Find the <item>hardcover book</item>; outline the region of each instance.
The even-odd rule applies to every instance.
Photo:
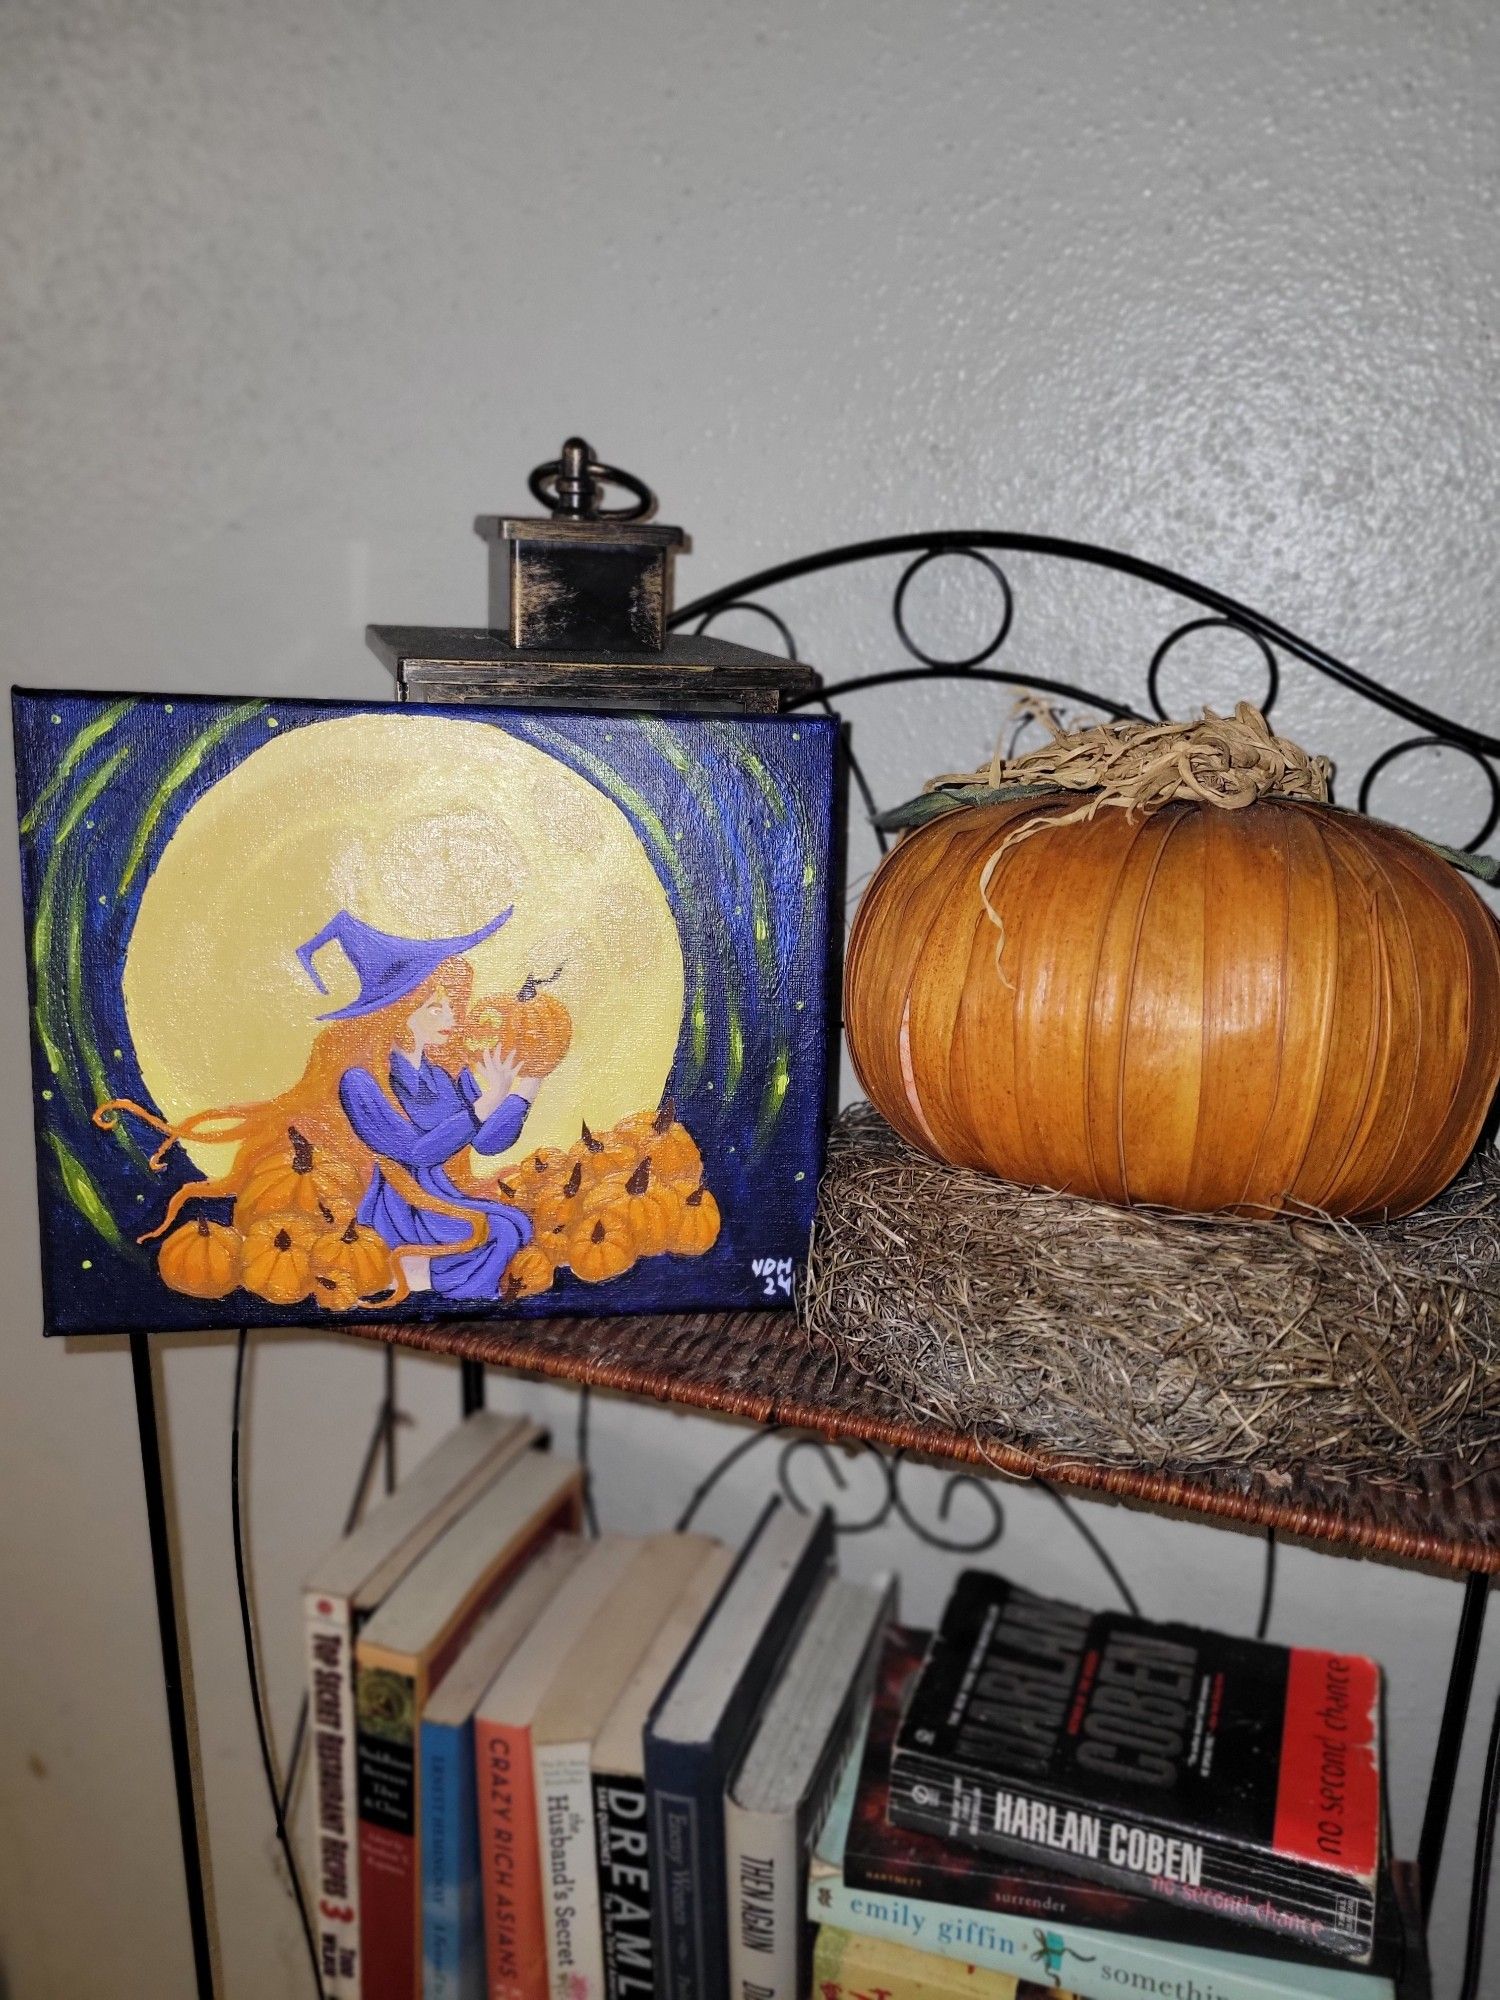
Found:
[[[704,1555],[594,1742],[590,1758],[605,1987],[608,2000],[650,2000],[655,1991],[652,1954],[652,1879],[647,1831],[644,1738],[649,1713],[694,1638],[730,1572],[733,1559],[729,1551],[715,1544]]]
[[[579,1526],[582,1484],[579,1466],[546,1453],[526,1453],[452,1524],[372,1617],[356,1642],[357,1763],[361,1934],[365,2000],[410,2000],[418,1992],[420,1903],[418,1726],[429,1692],[441,1682],[477,1622],[524,1566],[554,1535]]]
[[[1395,1977],[1319,1962],[1280,1961],[1241,1952],[1205,1949],[1150,1937],[1088,1929],[1064,1920],[983,1911],[887,1889],[853,1889],[844,1875],[843,1858],[859,1780],[858,1759],[848,1765],[816,1847],[809,1874],[808,1913],[813,1922],[1071,1991],[1083,2000],[1118,2000],[1125,1994],[1195,2000],[1399,2000]]]
[[[559,1534],[528,1564],[489,1614],[476,1627],[461,1654],[427,1702],[420,1724],[420,1760],[422,1920],[421,1924],[422,2000],[484,2000],[485,1978],[474,1739],[474,1710],[485,1690],[533,1626],[583,1552],[577,1537]]]
[[[405,1574],[446,1529],[542,1433],[525,1419],[478,1411],[450,1433],[402,1483],[314,1565],[303,1585],[309,1721],[315,1789],[315,1890],[312,1915],[325,2000],[359,2000],[359,1892],[357,1854],[358,1801],[355,1762],[354,1646],[361,1628]]]
[[[894,1583],[863,1585],[835,1577],[826,1583],[771,1693],[742,1762],[729,1785],[725,1806],[726,1882],[730,1919],[731,2000],[800,2000],[808,1986],[812,1938],[804,1917],[807,1854],[868,1708],[882,1636],[894,1604]]]
[[[712,1613],[659,1700],[648,1724],[645,1742],[650,1864],[655,1885],[653,1931],[655,1977],[663,2000],[721,2000],[729,1987],[724,1792],[766,1697],[834,1562],[832,1515],[804,1516],[773,1500],[758,1520]]]
[[[893,1752],[889,1812],[895,1823],[1290,1936],[1359,1964],[1371,1957],[1380,1858],[1379,1670],[1367,1659],[1243,1640],[1182,1625],[1155,1625],[1117,1613],[1096,1614],[1032,1594],[986,1572],[968,1571],[958,1581],[913,1689]]]
[[[549,1689],[534,1714],[531,1736],[538,1839],[541,1857],[550,1992],[576,2000],[604,2000],[605,1972],[590,1763],[593,1744],[629,1679],[712,1544],[703,1536],[665,1533],[647,1538],[571,1649],[559,1657]]]

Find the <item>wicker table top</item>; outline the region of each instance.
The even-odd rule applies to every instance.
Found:
[[[983,1434],[911,1423],[876,1388],[837,1368],[831,1349],[813,1343],[791,1313],[753,1313],[423,1324],[375,1323],[350,1329],[363,1336],[492,1365],[804,1431],[836,1441],[864,1442],[1019,1477],[1038,1476],[1080,1490],[1214,1519],[1267,1527],[1350,1554],[1373,1554],[1467,1572],[1500,1573],[1500,1465],[1463,1479],[1441,1464],[1401,1486],[1322,1481],[1309,1469],[1294,1477],[1194,1473],[1186,1478],[1128,1465],[1059,1461]]]

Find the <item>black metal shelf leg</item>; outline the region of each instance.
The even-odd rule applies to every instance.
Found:
[[[484,1365],[478,1361],[465,1359],[460,1362],[461,1378],[461,1413],[466,1417],[485,1407],[486,1398]]]
[[[198,2000],[214,2000],[214,1977],[188,1717],[176,1607],[174,1570],[161,1461],[161,1449],[148,1335],[134,1332],[129,1337],[142,1460],[143,1480],[156,1600],[165,1693]]]
[[[1418,1857],[1424,1922],[1430,1917],[1447,1828],[1477,1662],[1490,1583],[1489,1576],[1474,1573],[1467,1576],[1462,1607],[1419,1844]]]

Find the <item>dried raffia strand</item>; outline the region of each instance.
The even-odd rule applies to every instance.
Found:
[[[1088,794],[1078,806],[1065,813],[1036,813],[1011,829],[989,856],[978,882],[980,899],[998,934],[994,959],[1003,979],[1004,920],[990,893],[996,868],[1008,851],[1046,829],[1092,820],[1102,808],[1119,809],[1132,817],[1180,800],[1235,811],[1266,797],[1326,804],[1331,794],[1333,763],[1272,732],[1264,715],[1247,702],[1238,704],[1233,717],[1222,717],[1207,708],[1199,721],[1161,722],[1126,720],[1070,729],[1045,705],[1023,696],[1016,713],[1041,722],[1050,732],[1050,742],[1013,758],[1005,756],[999,743],[989,762],[972,772],[935,777],[923,789],[929,791],[956,785],[1054,785],[1061,790]]]

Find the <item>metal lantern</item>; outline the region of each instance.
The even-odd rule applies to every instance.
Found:
[[[682,528],[654,522],[655,496],[636,476],[597,461],[587,443],[576,437],[565,442],[559,458],[532,471],[529,490],[549,512],[539,517],[481,516],[474,525],[490,549],[491,627],[483,630],[370,625],[368,643],[395,676],[399,699],[421,702],[511,704],[579,709],[714,710],[773,713],[819,685],[814,670],[782,657],[703,635],[670,633],[674,556],[690,546]],[[600,503],[609,485],[630,493],[630,503],[609,509]]]

